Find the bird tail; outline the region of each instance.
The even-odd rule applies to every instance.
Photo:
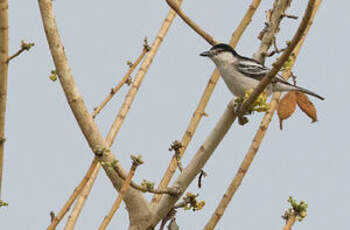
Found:
[[[324,100],[325,98],[309,90],[298,86],[294,86],[295,90],[294,88],[295,91],[299,91],[309,95],[312,96],[313,96],[321,100]]]
[[[289,82],[284,81],[282,82],[278,82],[274,87],[274,91],[299,91],[304,93],[315,97],[321,100],[323,100],[325,99],[321,96],[307,89],[297,86],[294,85],[289,83]]]

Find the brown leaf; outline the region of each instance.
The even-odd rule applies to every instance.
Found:
[[[290,91],[280,100],[277,111],[278,116],[280,120],[280,127],[281,131],[283,127],[282,124],[283,120],[284,120],[290,117],[294,112],[296,108],[296,95],[294,91]]]
[[[296,92],[296,97],[297,103],[299,107],[306,115],[312,119],[312,122],[316,122],[317,120],[317,111],[315,107],[311,101],[309,99],[307,95],[301,92]]]

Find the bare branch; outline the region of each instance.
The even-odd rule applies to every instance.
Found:
[[[97,159],[94,159],[91,164],[87,172],[84,177],[80,183],[74,190],[72,194],[68,200],[60,211],[57,215],[56,217],[54,214],[54,219],[53,217],[50,226],[49,225],[48,229],[55,229],[58,224],[62,219],[67,212],[68,212],[71,207],[71,206],[81,192],[84,187],[88,181],[94,169],[98,163]]]
[[[98,162],[96,166],[92,168],[92,172],[89,174],[89,178],[87,182],[81,191],[77,200],[70,215],[68,217],[66,224],[64,228],[66,230],[71,230],[75,228],[75,225],[82,210],[95,181],[96,178],[99,172],[101,166]]]
[[[181,142],[183,146],[181,150],[180,155],[182,157],[195,132],[204,113],[205,109],[214,90],[220,75],[217,69],[215,69],[210,78],[208,82],[207,86],[202,95],[199,103],[185,132],[182,138]],[[236,29],[233,33],[230,40],[230,46],[235,47],[238,43],[238,42],[245,30],[249,24],[253,16],[261,1],[262,0],[253,0],[247,11],[245,15]],[[171,161],[159,185],[159,188],[163,188],[167,186],[175,172],[177,165],[175,155]],[[160,197],[161,196],[157,195],[152,198],[152,203],[160,201]]]
[[[294,19],[297,20],[298,18],[298,16],[294,15],[292,15],[284,13],[282,16],[290,19]]]
[[[204,39],[205,39],[209,44],[214,45],[220,42],[216,41],[210,34],[206,32],[202,29],[195,23],[191,20],[189,16],[188,16],[180,9],[180,5],[173,0],[166,0],[166,1],[168,4],[181,18],[195,31]]]
[[[4,156],[4,147],[6,138],[5,137],[5,117],[7,101],[7,90],[8,68],[8,64],[7,60],[8,56],[8,0],[0,0],[0,201],[1,203],[2,181],[3,172]]]

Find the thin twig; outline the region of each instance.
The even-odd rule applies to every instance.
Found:
[[[211,76],[203,93],[197,107],[187,128],[182,138],[181,142],[183,146],[181,150],[180,155],[182,157],[194,134],[204,113],[205,109],[214,90],[218,80],[220,76],[219,72],[216,68]],[[235,48],[240,38],[251,21],[252,18],[261,1],[262,0],[253,0],[248,9],[245,15],[236,29],[233,33],[230,40],[230,45]],[[170,181],[176,170],[177,164],[176,159],[174,155],[159,185],[159,188],[167,187]],[[159,202],[161,196],[155,195],[152,200],[152,203]]]
[[[89,168],[84,177],[80,183],[74,190],[72,194],[68,200],[57,215],[52,219],[51,223],[47,229],[55,229],[58,224],[62,219],[67,212],[68,212],[71,207],[71,206],[81,192],[84,187],[88,181],[92,172],[93,172],[96,165],[98,165],[98,161],[95,159],[94,159],[91,164]]]
[[[209,44],[214,45],[218,43],[218,41],[213,38],[210,34],[206,32],[202,29],[194,22],[190,19],[190,17],[185,14],[181,9],[179,4],[173,0],[166,0],[166,1],[168,4],[181,18],[195,31],[204,39],[209,43]]]
[[[119,90],[123,85],[127,83],[130,78],[131,75],[135,69],[141,61],[150,48],[146,42],[144,45],[141,53],[135,61],[136,62],[132,63],[126,74],[124,76],[118,83],[114,88],[112,88],[110,92],[106,97],[101,103],[99,106],[95,107],[93,113],[92,112],[92,116],[94,119],[97,115],[106,105]]]
[[[7,63],[8,63],[14,58],[18,56],[23,52],[25,51],[29,51],[34,45],[34,43],[26,43],[26,42],[22,40],[21,43],[21,47],[16,53],[9,57],[8,56]]]
[[[282,16],[290,19],[294,19],[297,20],[298,18],[298,16],[294,15],[292,15],[284,13]]]
[[[0,202],[2,195],[2,179],[3,175],[4,153],[4,148],[6,139],[5,136],[5,117],[7,101],[7,90],[8,68],[8,64],[7,60],[8,56],[8,0],[0,0]]]
[[[131,167],[122,187],[116,200],[108,214],[104,219],[99,228],[99,230],[103,230],[107,228],[108,225],[112,219],[115,213],[118,209],[125,194],[129,187],[131,181],[135,173],[136,168],[141,164],[138,161],[134,160],[133,161]]]
[[[64,230],[71,230],[75,228],[75,225],[77,221],[77,216],[78,218],[80,214],[85,203],[92,188],[96,178],[99,172],[101,164],[99,162],[93,169],[91,173],[90,174],[86,174],[90,176],[87,182],[81,191],[76,202],[75,203],[73,208],[69,216],[68,217]]]
[[[232,181],[218,205],[215,211],[206,225],[206,229],[213,229],[221,218],[227,207],[232,198],[238,189],[255,156],[269,127],[272,117],[277,107],[278,103],[281,93],[276,92],[271,100],[270,105],[270,109],[266,113],[261,122],[258,130],[252,142],[246,155]],[[321,4],[321,0],[317,0],[313,11],[312,16],[309,21],[308,26],[305,31],[302,38],[296,47],[293,52],[296,58],[300,51],[301,47],[304,42],[306,36],[312,24],[312,22],[320,4]],[[290,75],[291,71],[283,72],[283,76],[286,80]]]

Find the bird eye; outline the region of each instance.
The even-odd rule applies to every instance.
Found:
[[[219,54],[223,52],[223,50],[217,50],[217,54]]]

